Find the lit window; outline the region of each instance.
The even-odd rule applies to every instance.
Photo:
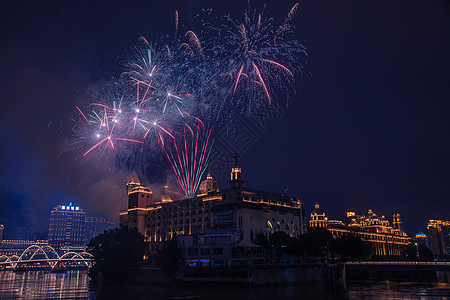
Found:
[[[71,210],[74,210],[74,207],[72,205]]]
[[[79,209],[79,207],[77,207],[74,209],[78,211]]]

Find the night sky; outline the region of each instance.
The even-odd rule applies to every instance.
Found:
[[[308,56],[304,74],[296,80],[297,94],[291,99],[283,117],[270,123],[266,131],[240,159],[246,186],[281,192],[286,185],[290,195],[298,195],[307,206],[308,215],[317,201],[331,219],[344,219],[347,209],[365,213],[369,208],[390,219],[395,209],[401,214],[406,232],[412,234],[425,229],[429,218],[449,219],[450,201],[450,5],[448,1],[408,1],[404,0],[348,1],[305,0],[301,2],[295,20],[297,38],[307,46]],[[125,183],[132,172],[109,165],[94,166],[74,157],[75,150],[70,147],[75,106],[87,102],[91,92],[99,88],[103,82],[120,73],[123,55],[135,45],[139,36],[151,37],[172,32],[174,11],[179,10],[182,22],[203,8],[212,8],[217,15],[231,14],[235,18],[241,18],[248,1],[130,1],[117,2],[107,1],[19,1],[3,4],[0,14],[1,30],[0,53],[1,60],[0,83],[1,110],[0,127],[0,224],[6,224],[5,237],[14,237],[17,226],[27,226],[34,231],[46,234],[50,210],[55,206],[72,201],[85,209],[88,215],[116,218],[119,210],[125,206]],[[265,14],[281,21],[296,1],[268,1]],[[153,169],[146,182],[166,175],[166,171]],[[219,178],[219,184],[225,188],[227,177]],[[252,1],[252,7],[261,7],[261,1]]]

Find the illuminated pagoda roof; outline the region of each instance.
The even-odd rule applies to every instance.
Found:
[[[133,172],[129,180],[128,179],[128,184],[135,184],[139,185],[141,184],[137,174],[136,171],[133,171]]]

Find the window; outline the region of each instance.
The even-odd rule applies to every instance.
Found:
[[[232,213],[228,213],[226,214],[218,215],[217,218],[217,222],[219,223],[223,223],[233,221],[233,215]],[[207,218],[204,219],[207,220]]]

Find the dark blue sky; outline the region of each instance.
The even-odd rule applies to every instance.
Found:
[[[450,204],[450,4],[446,0],[434,1],[348,1],[307,0],[302,2],[295,19],[297,37],[306,44],[309,56],[304,76],[297,79],[297,95],[290,100],[284,117],[271,123],[267,131],[241,158],[246,185],[276,191],[287,185],[290,194],[298,194],[310,210],[317,200],[331,218],[344,218],[346,210],[365,211],[370,208],[390,218],[395,208],[402,214],[405,230],[411,234],[424,229],[428,218],[449,218]],[[110,169],[97,167],[75,160],[68,148],[75,105],[86,101],[90,90],[94,90],[112,75],[119,73],[121,56],[135,44],[140,35],[151,36],[172,32],[174,11],[179,9],[182,19],[205,8],[212,8],[219,16],[228,13],[240,19],[248,1],[94,1],[25,1],[4,4],[0,15],[1,31],[0,51],[1,57],[0,86],[1,108],[0,129],[1,147],[0,222],[11,226],[24,223],[45,232],[50,210],[57,204],[73,201],[86,208],[90,215],[116,216],[119,208],[124,205],[122,186],[129,173],[121,169],[111,174]],[[266,15],[282,20],[295,1],[267,1]],[[225,178],[219,181],[223,187],[226,183]],[[259,7],[259,0],[251,4]]]

